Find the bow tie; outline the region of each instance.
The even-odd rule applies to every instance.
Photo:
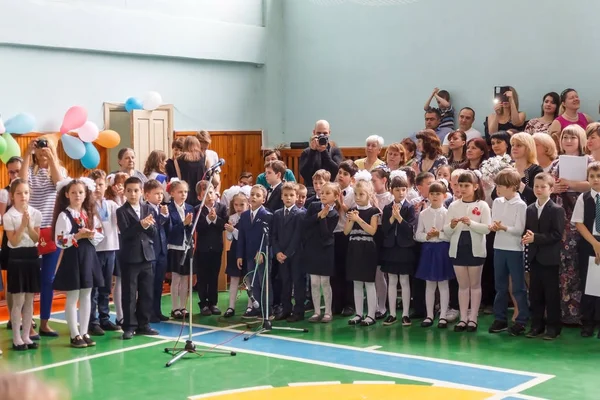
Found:
[[[269,193],[273,192],[274,189],[271,187],[269,188],[267,188],[267,193]]]

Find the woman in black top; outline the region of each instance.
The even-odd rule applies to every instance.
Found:
[[[194,207],[201,203],[197,197],[196,188],[196,184],[203,179],[208,167],[206,164],[206,158],[199,141],[195,136],[189,136],[185,139],[184,146],[184,150],[183,154],[174,160],[175,176],[171,175],[173,171],[168,171],[169,175],[169,180],[175,177],[188,183],[189,189],[188,195],[186,202]]]
[[[490,144],[490,135],[499,131],[508,131],[510,130],[523,131],[526,124],[526,113],[519,111],[519,101],[517,91],[512,87],[508,87],[511,89],[503,93],[507,101],[497,102],[494,106],[494,112],[487,117],[484,123],[486,141]]]

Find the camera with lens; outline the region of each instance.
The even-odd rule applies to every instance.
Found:
[[[48,143],[47,139],[38,139],[36,142],[35,147],[38,148],[46,148],[48,147]]]
[[[320,146],[324,146],[328,144],[328,135],[324,134],[319,134],[317,137],[317,141]]]

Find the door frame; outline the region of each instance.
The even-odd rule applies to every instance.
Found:
[[[103,104],[104,130],[110,129],[110,111],[126,111],[125,107],[125,103],[105,102]],[[174,138],[173,120],[174,112],[174,105],[170,104],[165,104],[156,108],[155,110],[167,111],[168,115],[168,136],[169,144],[173,142]],[[130,123],[130,141],[133,145],[134,141],[133,132],[131,121]],[[168,150],[168,156],[171,156],[170,144]],[[153,110],[147,110],[150,111],[155,111]]]

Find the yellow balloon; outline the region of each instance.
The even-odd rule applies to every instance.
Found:
[[[98,138],[94,142],[101,146],[109,149],[118,146],[120,142],[120,135],[116,131],[110,130],[105,130],[100,132]]]

